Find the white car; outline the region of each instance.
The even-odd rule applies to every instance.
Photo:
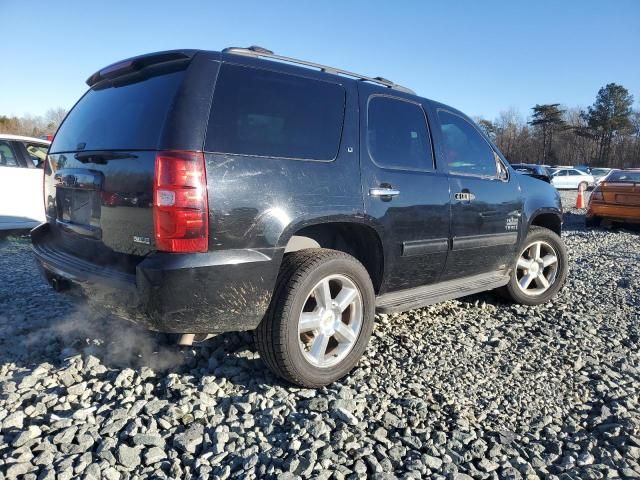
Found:
[[[45,221],[43,198],[43,167],[50,143],[49,141],[36,138],[5,134],[0,134],[0,230],[15,230],[32,228]]]
[[[595,183],[593,176],[575,168],[561,168],[553,172],[551,180],[551,184],[558,189],[578,189],[581,185],[585,191],[588,187],[592,187]]]

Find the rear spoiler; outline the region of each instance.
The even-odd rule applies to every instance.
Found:
[[[89,77],[86,81],[87,85],[90,87],[103,80],[116,78],[122,75],[143,69],[149,66],[164,63],[191,59],[198,50],[174,50],[170,51],[160,52],[134,57],[114,63],[98,71]]]

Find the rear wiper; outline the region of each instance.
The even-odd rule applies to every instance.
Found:
[[[133,154],[124,152],[100,151],[93,151],[89,152],[76,153],[74,156],[77,160],[83,163],[106,164],[110,160],[117,160],[122,159],[137,158],[137,156]]]

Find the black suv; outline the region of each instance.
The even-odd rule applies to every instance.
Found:
[[[515,174],[499,151],[466,115],[450,107],[415,95],[412,91],[380,77],[373,78],[278,55],[258,47],[225,49],[221,52],[178,50],[139,56],[109,66],[88,78],[89,90],[72,109],[55,136],[45,167],[44,192],[47,222],[32,231],[33,249],[47,279],[56,289],[78,294],[120,316],[159,331],[183,334],[183,343],[198,341],[215,332],[253,330],[262,359],[277,374],[294,383],[314,388],[347,375],[363,353],[372,332],[375,312],[396,312],[496,288],[517,302],[533,305],[548,301],[563,285],[567,272],[567,254],[560,238],[562,217],[559,195],[549,184]]]

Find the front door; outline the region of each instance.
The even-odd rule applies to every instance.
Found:
[[[359,83],[361,139],[361,176],[365,214],[382,231],[385,255],[384,278],[385,291],[391,291],[429,284],[438,281],[447,257],[449,232],[449,189],[446,173],[437,169],[434,160],[428,122],[422,105],[410,97],[395,91],[388,93],[368,84]]]
[[[489,143],[481,134],[471,121],[461,114],[444,108],[434,107],[432,113],[438,124],[436,135],[440,162],[448,165],[451,200],[451,249],[441,281],[507,269],[513,262],[516,254],[521,221],[522,201],[516,175],[512,175]]]

